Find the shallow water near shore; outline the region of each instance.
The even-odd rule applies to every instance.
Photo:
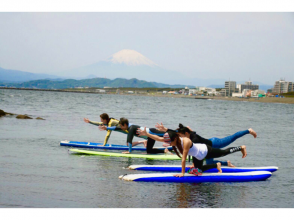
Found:
[[[35,119],[23,120],[10,116],[0,118],[0,148],[1,152],[0,169],[0,207],[5,208],[31,207],[94,208],[136,208],[219,207],[223,208],[230,207],[267,207],[294,207],[293,169],[294,165],[293,155],[294,149],[294,105],[268,103],[236,102],[216,100],[175,99],[168,97],[153,97],[68,93],[33,91],[7,90],[0,89],[0,108],[6,112],[18,114],[26,114]],[[229,146],[246,145],[248,156],[243,160],[240,152],[221,158],[230,161],[237,166],[278,166],[279,170],[266,181],[241,183],[172,183],[128,182],[118,179],[119,175],[135,173],[149,173],[141,171],[132,171],[125,168],[132,164],[167,165],[180,164],[180,161],[165,161],[95,156],[88,156],[69,154],[68,147],[63,147],[58,144],[63,140],[98,142],[103,142],[106,132],[99,131],[97,127],[83,122],[84,117],[94,121],[100,121],[99,115],[104,112],[115,118],[127,117],[130,122],[141,126],[154,127],[157,122],[163,122],[167,127],[176,128],[179,122],[189,126],[199,134],[206,138],[227,136],[241,130],[245,130],[251,127],[257,132],[258,136],[255,140],[251,135],[246,135]],[[113,132],[108,143],[115,144],[126,144],[126,135]],[[38,116],[47,120],[35,120]],[[143,140],[137,137],[133,140]],[[159,142],[155,146],[162,146]]]

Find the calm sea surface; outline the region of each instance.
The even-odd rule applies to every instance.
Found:
[[[0,109],[17,114],[27,114],[34,118],[41,117],[47,120],[21,120],[14,117],[0,117],[0,207],[4,208],[29,207],[82,207],[94,208],[103,207],[175,208],[180,207],[294,207],[294,105],[286,104],[258,103],[192,99],[165,97],[148,97],[113,95],[86,94],[33,91],[7,90],[0,89]],[[68,154],[68,148],[59,145],[61,140],[103,142],[106,132],[99,131],[97,127],[83,122],[84,116],[94,121],[99,121],[99,115],[105,112],[114,118],[127,117],[131,123],[148,127],[154,127],[157,122],[163,122],[167,127],[176,128],[180,122],[193,128],[197,133],[206,138],[227,136],[241,130],[252,128],[257,132],[258,138],[254,139],[251,135],[247,135],[237,140],[230,146],[246,145],[248,153],[246,158],[242,160],[240,152],[222,158],[238,166],[278,166],[279,170],[272,175],[267,181],[242,183],[168,183],[128,182],[118,179],[119,175],[130,173],[144,173],[140,171],[131,171],[124,168],[132,164],[180,164],[180,161],[164,161],[96,156],[85,156]],[[115,144],[126,144],[126,135],[113,132],[108,143]],[[158,142],[155,146],[161,146]]]

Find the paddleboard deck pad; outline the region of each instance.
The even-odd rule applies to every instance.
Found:
[[[108,152],[104,152],[89,150],[71,149],[68,150],[71,152],[83,154],[94,155],[107,156],[120,157],[139,158],[151,159],[168,160],[182,160],[177,155],[163,154],[127,154]]]
[[[243,182],[258,181],[262,181],[268,179],[273,173],[266,171],[252,171],[254,172],[231,173],[204,173],[200,176],[196,176],[192,174],[187,174],[183,177],[174,177],[174,175],[179,173],[162,173],[140,174],[131,174],[123,175],[119,176],[120,179],[128,181],[133,181],[156,182],[189,182],[193,183],[212,182]]]
[[[154,171],[167,172],[181,172],[182,168],[181,166],[175,165],[132,165],[127,168],[134,170]],[[235,173],[244,172],[261,171],[265,171],[274,172],[278,170],[278,167],[272,166],[268,166],[264,167],[223,167],[221,168],[223,173]],[[216,173],[219,171],[215,168],[205,171],[204,173]],[[186,172],[191,168],[189,168],[186,167]]]
[[[82,148],[97,149],[117,150],[128,150],[129,148],[129,147],[125,145],[121,145],[105,144],[107,145],[103,146],[103,143],[86,142],[68,141],[61,141],[60,144],[60,146],[66,146]],[[132,146],[132,150],[137,151],[146,151],[146,148],[142,146],[134,146],[133,148]],[[166,148],[164,147],[154,147],[154,149],[158,149],[163,150]],[[172,147],[168,147],[169,150],[172,150]]]

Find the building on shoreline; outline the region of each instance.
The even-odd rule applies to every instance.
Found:
[[[291,92],[294,91],[294,82],[288,82],[284,80],[278,80],[280,81],[276,81],[273,90],[272,88],[272,93],[276,94],[285,93]]]
[[[251,83],[253,82],[250,81],[246,81],[248,82],[245,82],[245,84],[237,84],[237,88],[239,91],[239,93],[242,93],[244,89],[257,90],[259,89],[259,85],[255,85]]]
[[[232,96],[232,93],[238,92],[236,88],[236,81],[225,81],[225,88],[220,91],[222,92],[219,92],[223,95],[221,96]],[[224,91],[225,90],[227,91]]]

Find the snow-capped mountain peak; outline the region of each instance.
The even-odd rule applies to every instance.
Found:
[[[115,64],[125,64],[131,66],[147,65],[148,66],[157,66],[157,64],[156,64],[152,61],[135,50],[125,49],[114,54],[109,58],[106,60]]]

